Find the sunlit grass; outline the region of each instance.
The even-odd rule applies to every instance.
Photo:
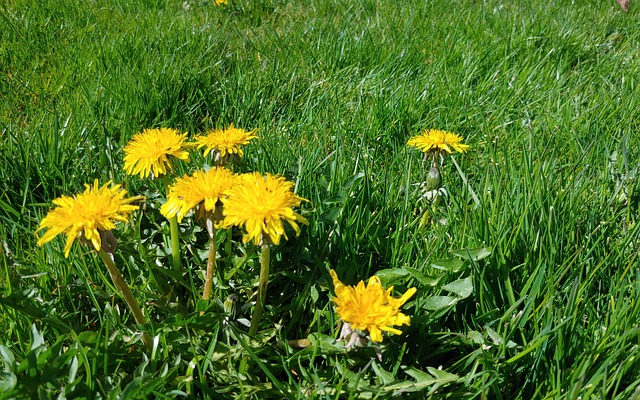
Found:
[[[0,4],[0,319],[1,396],[110,396],[153,397],[326,398],[416,396],[479,398],[634,398],[640,385],[638,278],[638,125],[639,21],[634,8],[623,14],[614,2],[432,2],[231,0],[221,7],[206,1],[55,1],[10,0]],[[258,282],[261,249],[242,240],[242,231],[217,231],[214,238],[218,256],[211,301],[202,300],[210,241],[205,228],[188,215],[179,226],[182,269],[171,269],[170,223],[159,211],[167,193],[162,183],[125,176],[122,150],[134,134],[148,128],[173,128],[192,137],[230,125],[256,130],[258,137],[244,147],[242,170],[281,175],[294,184],[295,194],[310,201],[296,210],[310,223],[271,249],[269,287],[257,336],[246,336]],[[63,239],[37,248],[35,231],[57,197],[77,193],[94,180],[123,183],[129,194],[148,198],[131,223],[118,226],[115,261],[151,322],[137,326],[99,258],[88,248],[76,245],[65,260]],[[378,274],[385,288],[393,284],[396,298],[413,286],[418,291],[401,309],[412,321],[399,335],[385,335],[379,350],[374,344],[348,351],[335,341],[341,330],[332,300],[331,268],[347,286]],[[426,129],[440,129],[459,134],[472,148],[445,160],[439,170],[448,196],[433,208],[421,189],[433,162],[405,143]],[[185,176],[214,164],[199,151],[192,151],[190,164],[176,164],[174,176]],[[158,339],[153,352],[146,353],[139,331]]]

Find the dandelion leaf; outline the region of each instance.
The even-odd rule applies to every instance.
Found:
[[[487,257],[492,254],[492,248],[488,247],[481,247],[479,248],[471,248],[452,251],[453,254],[464,259],[474,261],[478,261]]]
[[[426,299],[426,300],[422,305],[422,307],[428,310],[433,311],[438,311],[448,307],[457,303],[458,299],[457,297],[447,296],[433,296]]]
[[[465,263],[461,260],[453,258],[454,259],[446,259],[434,261],[430,264],[432,268],[449,272],[458,272],[463,269]]]
[[[429,388],[432,393],[434,391],[439,387],[445,384],[459,380],[459,376],[448,372],[431,367],[427,367],[428,373],[414,368],[408,368],[403,371],[416,381],[404,381],[387,386],[384,390],[401,393],[417,392]]]
[[[408,275],[410,273],[406,269],[402,268],[388,268],[390,269],[385,269],[377,271],[376,276],[380,279],[384,286],[387,286],[397,284],[400,280],[402,278]]]
[[[473,292],[473,284],[470,276],[466,278],[457,280],[448,284],[442,287],[445,290],[454,293],[461,299],[464,299],[470,296]]]

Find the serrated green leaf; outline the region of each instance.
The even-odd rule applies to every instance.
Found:
[[[498,345],[503,344],[504,340],[498,333],[488,326],[485,327],[485,328],[489,337],[494,343],[494,344]]]
[[[470,340],[474,343],[479,345],[484,344],[484,339],[483,335],[479,332],[474,330],[467,332],[466,338]]]
[[[344,191],[340,191],[334,195],[322,201],[322,204],[330,205],[333,204],[338,204],[343,203],[346,197],[346,193]],[[340,210],[340,207],[336,209]]]
[[[396,380],[394,376],[391,372],[384,370],[378,363],[374,362],[372,364],[372,368],[379,379],[381,384],[384,385],[388,385],[395,381],[397,381]]]
[[[413,392],[421,390],[423,388],[418,388],[414,382],[408,381],[401,381],[394,384],[388,385],[384,387],[384,391],[389,391],[402,393]]]
[[[319,222],[320,222],[331,225],[331,224],[335,224],[339,218],[342,212],[342,208],[338,207],[333,207],[323,212],[319,217]]]
[[[375,388],[371,387],[366,380],[362,378],[363,370],[358,373],[350,370],[340,363],[334,363],[335,368],[342,377],[346,379],[348,386],[350,390],[357,390],[362,396],[362,392],[366,392],[375,391]]]
[[[85,331],[78,334],[78,339],[79,341],[82,345],[91,347],[100,341],[100,336],[97,332],[93,331]]]
[[[444,383],[456,381],[459,377],[458,375],[450,373],[446,371],[431,367],[426,367],[429,372],[429,373],[435,376],[437,380],[440,385]]]
[[[448,259],[438,260],[431,262],[431,267],[439,270],[443,270],[449,272],[458,272],[463,269],[464,265],[464,261],[455,258]]]
[[[416,383],[423,385],[430,385],[436,382],[436,379],[430,374],[426,372],[419,370],[415,368],[407,368],[404,372],[416,380]]]
[[[433,287],[436,286],[444,275],[440,275],[436,277],[428,277],[418,270],[414,268],[408,267],[404,267],[402,268],[408,272],[412,278],[416,279],[421,285],[425,286],[429,286]]]
[[[378,276],[385,287],[386,286],[393,285],[399,282],[401,278],[406,276],[410,273],[403,268],[390,268],[388,269],[384,269],[376,272],[376,276]]]
[[[422,303],[422,307],[428,310],[433,311],[438,311],[457,303],[458,299],[457,297],[447,296],[433,296],[428,298]]]
[[[452,251],[453,254],[467,260],[478,261],[489,256],[492,252],[492,248],[488,247],[482,247],[480,248],[475,248],[463,249]]]
[[[332,337],[321,333],[312,333],[308,335],[307,339],[311,342],[311,346],[302,351],[313,351],[314,346],[318,346],[321,351],[326,354],[341,353],[345,353],[345,348],[338,342]]]
[[[365,177],[365,173],[361,171],[356,174],[347,180],[343,186],[342,187],[343,190],[347,190],[352,188],[355,183]]]
[[[473,292],[473,285],[471,277],[466,278],[457,280],[446,285],[442,287],[445,290],[456,294],[459,298],[464,299],[470,296]]]
[[[408,368],[403,372],[415,379],[415,382],[404,381],[394,384],[386,386],[384,390],[404,393],[420,391],[430,387],[434,390],[438,387],[444,384],[455,381],[460,377],[457,375],[431,367],[427,367],[428,373],[414,368]]]

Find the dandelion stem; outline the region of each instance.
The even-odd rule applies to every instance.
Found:
[[[172,261],[172,266],[175,271],[180,271],[181,267],[180,255],[179,242],[179,231],[178,227],[177,216],[173,216],[175,217],[168,218],[170,225],[170,238]],[[170,179],[168,174],[163,177],[163,182],[165,186],[166,195],[168,199],[170,189],[169,191]]]
[[[101,249],[99,252],[99,256],[106,265],[113,283],[123,297],[134,316],[135,321],[139,325],[145,325],[147,321],[142,311],[138,305],[129,287],[122,276],[114,261],[113,255],[112,253],[108,253]],[[151,352],[153,348],[152,339],[146,332],[143,331],[142,338],[148,351]]]
[[[269,244],[262,244],[261,249],[261,264],[257,299],[251,321],[249,332],[250,335],[254,335],[257,333],[265,302],[268,282],[270,259],[270,248]]]
[[[179,271],[181,268],[180,254],[179,245],[179,232],[178,228],[177,217],[173,216],[175,217],[169,218],[170,227],[171,243],[172,265],[175,271]]]
[[[209,300],[211,297],[212,285],[215,273],[216,265],[216,230],[211,219],[207,219],[206,221],[210,239],[209,242],[209,252],[208,257],[207,266],[203,296],[203,300]]]
[[[229,257],[231,254],[232,237],[232,233],[231,229],[227,229],[226,232],[226,237],[224,247],[225,245],[225,250],[224,248],[225,253],[225,257]]]

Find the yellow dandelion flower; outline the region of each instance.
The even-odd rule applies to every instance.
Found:
[[[268,174],[264,176],[256,171],[241,176],[238,182],[230,191],[228,197],[223,199],[225,219],[223,224],[228,227],[232,225],[244,226],[246,233],[243,238],[244,243],[253,240],[256,245],[260,245],[263,236],[269,237],[272,243],[278,245],[282,235],[287,239],[284,227],[283,221],[288,221],[298,236],[301,231],[296,221],[309,225],[308,221],[291,208],[299,206],[302,200],[306,200],[298,196],[292,191],[293,183],[288,181],[284,177]]]
[[[125,147],[124,168],[127,174],[132,175],[138,174],[142,179],[151,175],[156,178],[172,170],[172,163],[170,156],[180,159],[184,161],[189,161],[189,153],[184,149],[189,145],[185,143],[187,134],[180,134],[177,130],[166,128],[158,129],[146,129],[141,133],[135,134]]]
[[[220,5],[227,4],[228,0],[214,0],[214,4],[216,5]]]
[[[160,211],[165,217],[170,218],[177,216],[178,222],[181,222],[184,216],[191,210],[197,207],[199,215],[198,218],[202,218],[206,212],[215,213],[217,205],[223,197],[225,197],[238,178],[233,172],[223,167],[212,168],[207,171],[197,171],[192,175],[177,179],[175,183],[169,187],[169,193],[167,197],[167,202],[162,205]]]
[[[370,278],[367,285],[361,280],[355,287],[345,285],[339,280],[334,270],[330,270],[333,281],[336,297],[332,299],[336,305],[336,310],[342,320],[347,323],[354,329],[362,331],[368,331],[372,342],[382,342],[382,330],[398,335],[403,333],[392,326],[410,325],[410,317],[400,312],[399,308],[415,294],[417,288],[409,288],[399,299],[391,296],[392,286],[388,289],[383,289],[379,278],[375,275]]]
[[[37,232],[43,229],[48,228],[44,235],[38,239],[37,245],[41,246],[50,241],[59,234],[66,233],[67,239],[64,250],[65,258],[69,255],[70,249],[75,239],[91,244],[98,252],[101,248],[101,239],[100,232],[105,232],[114,229],[116,221],[127,222],[133,210],[137,210],[139,206],[129,204],[145,197],[139,196],[124,198],[127,192],[118,185],[108,187],[111,181],[100,188],[96,179],[92,186],[85,184],[86,190],[74,197],[62,196],[52,201],[57,207],[51,210],[41,222]]]
[[[412,138],[407,142],[407,146],[413,146],[418,148],[424,152],[445,152],[450,154],[454,151],[463,153],[469,150],[469,145],[463,144],[462,141],[462,137],[456,134],[436,129],[428,129],[419,135]]]
[[[211,151],[218,151],[221,157],[228,155],[236,154],[241,158],[244,154],[241,146],[248,144],[251,139],[258,138],[254,130],[248,132],[243,129],[235,128],[232,123],[227,129],[215,129],[208,132],[204,135],[194,137],[198,147],[198,149],[205,148],[204,153],[205,158]]]

